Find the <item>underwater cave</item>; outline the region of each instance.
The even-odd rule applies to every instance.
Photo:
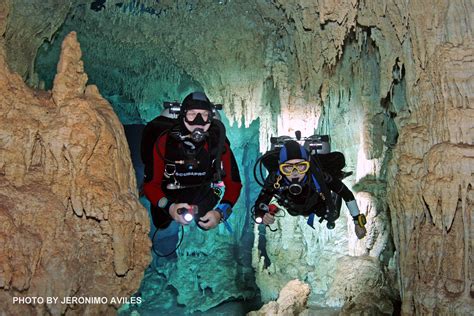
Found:
[[[0,0],[0,311],[2,315],[469,315],[474,309],[474,195],[473,20],[474,4],[468,0],[453,1],[347,0],[334,1],[270,0],[243,1],[223,0],[77,0]],[[180,102],[193,91],[203,91],[213,103],[222,105],[219,115],[239,170],[242,189],[228,222],[206,232],[193,223],[183,226],[174,221],[165,229],[157,229],[152,222],[150,203],[144,195],[144,163],[141,157],[142,134],[147,125],[164,112],[164,102]],[[256,224],[253,206],[262,189],[254,177],[254,166],[272,146],[272,136],[295,136],[299,131],[304,139],[314,135],[329,135],[331,150],[345,154],[344,184],[354,193],[359,210],[367,218],[365,238],[357,239],[352,215],[344,203],[334,229],[328,229],[324,221],[308,226],[306,216],[292,216],[283,207],[269,226]]]

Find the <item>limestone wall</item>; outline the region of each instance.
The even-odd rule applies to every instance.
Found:
[[[472,108],[472,77],[465,71],[472,68],[472,1],[450,2],[412,1],[404,3],[397,1],[281,1],[278,8],[287,18],[285,37],[290,46],[284,49],[289,72],[281,77],[295,90],[301,90],[322,107],[318,131],[332,134],[333,146],[345,152],[349,168],[356,171],[356,176],[348,181],[354,185],[361,210],[368,214],[369,237],[358,243],[350,235],[350,224],[348,238],[341,235],[339,240],[348,240],[348,250],[332,245],[337,253],[366,254],[378,258],[393,272],[398,271],[404,314],[437,312],[463,314],[472,307],[472,274],[470,270],[472,253],[472,151],[473,141]],[[293,219],[282,219],[282,232],[268,237],[283,243],[284,256],[269,246],[271,266],[256,274],[264,293],[274,295],[282,285],[274,274],[290,278],[282,270],[296,258],[285,259],[289,245],[302,245],[297,256],[300,263],[304,257],[307,264],[324,251],[326,244],[319,241],[316,248],[305,236],[304,221],[299,221],[300,228],[294,231]],[[295,273],[324,293],[334,272],[324,264],[323,279],[312,277],[311,264]],[[339,237],[329,234],[328,242]],[[324,234],[317,230],[318,242]],[[294,121],[303,120],[304,115],[299,115]],[[255,266],[263,267],[263,258]],[[394,251],[390,229],[393,233]]]
[[[232,122],[248,126],[258,117],[260,125],[260,151],[267,150],[269,135],[290,134],[299,128],[305,137],[315,131],[331,134],[333,148],[346,154],[348,168],[356,173],[346,181],[357,193],[360,208],[368,214],[369,237],[362,241],[355,240],[344,212],[333,233],[319,225],[314,232],[300,219],[286,217],[277,221],[278,232],[266,234],[266,249],[271,265],[267,266],[258,249],[259,240],[257,230],[253,260],[257,282],[265,299],[273,299],[288,280],[298,277],[312,286],[309,304],[330,304],[323,298],[330,292],[337,269],[346,255],[368,255],[381,264],[385,277],[398,276],[397,282],[385,282],[384,286],[399,289],[403,314],[464,314],[473,308],[472,232],[473,210],[473,82],[470,70],[473,66],[473,4],[471,0],[449,1],[414,0],[410,1],[382,0],[255,1],[239,4],[235,1],[201,2],[170,2],[142,1],[145,8],[120,6],[118,1],[107,1],[105,10],[94,12],[79,4],[70,10],[75,14],[63,25],[64,32],[76,27],[90,45],[92,60],[86,62],[102,82],[110,95],[120,90],[129,100],[117,111],[125,118],[150,120],[158,111],[152,101],[161,98],[156,93],[161,86],[173,96],[184,93],[185,87],[205,87],[211,98],[224,101],[226,114]],[[30,158],[37,165],[50,154],[39,145],[46,139],[40,133],[42,142],[32,133],[28,139]],[[23,156],[15,156],[15,166],[3,166],[5,175],[14,171],[22,176],[12,180],[17,185],[29,178]],[[31,84],[36,84],[32,57],[39,41],[26,48],[17,69],[30,69]],[[119,50],[106,49],[95,41],[99,36],[108,43],[118,43]],[[12,35],[8,52],[14,52],[21,39]],[[107,58],[113,60],[112,72],[103,71]],[[73,210],[80,210],[81,199],[71,199]],[[129,55],[136,51],[134,58],[124,60],[109,57]],[[119,81],[124,76],[116,68],[124,69],[129,80]],[[50,25],[58,25],[56,14]],[[55,190],[68,191],[59,184]],[[89,87],[85,95],[94,94]],[[56,93],[55,102],[63,97]]]
[[[3,55],[0,54],[0,219],[0,306],[6,315],[49,314],[54,315],[115,314],[118,303],[76,305],[58,304],[13,304],[13,297],[58,297],[60,301],[65,297],[106,297],[110,303],[113,297],[128,297],[136,291],[150,259],[149,225],[146,210],[138,203],[136,183],[123,128],[108,102],[104,100],[95,86],[86,86],[87,76],[84,72],[79,45],[74,32],[65,39],[52,93],[29,89],[19,75],[10,72]],[[4,20],[0,19],[3,32]],[[0,47],[3,53],[3,42]]]

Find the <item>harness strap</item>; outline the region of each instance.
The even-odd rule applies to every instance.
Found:
[[[307,226],[308,224],[311,228],[315,229],[314,227],[314,223],[315,213],[311,213],[308,218],[307,222]]]
[[[324,195],[323,190],[317,180],[313,172],[312,177],[312,179],[314,184],[317,191],[316,193],[320,195],[323,200],[324,200],[326,205],[330,211],[331,212],[335,211],[334,210],[334,205],[331,198],[329,199]],[[314,225],[315,213],[311,213],[308,218],[307,223],[310,227],[314,229]],[[322,222],[323,218],[321,218],[320,222]]]
[[[311,164],[310,169],[316,181],[319,185],[319,192],[321,193],[321,197],[325,200],[325,203],[327,207],[331,213],[335,211],[335,207],[331,197],[330,191],[327,186],[322,177],[322,169],[317,167],[318,166]],[[312,161],[313,161],[315,165],[317,163],[313,158]]]

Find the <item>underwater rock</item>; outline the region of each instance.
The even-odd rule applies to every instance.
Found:
[[[283,287],[291,280],[297,278],[306,282],[312,289],[309,299],[310,304],[326,306],[323,302],[319,301],[318,297],[325,294],[333,281],[337,259],[347,254],[347,231],[344,219],[339,219],[334,230],[328,230],[325,223],[315,223],[314,229],[307,225],[306,218],[286,215],[282,217],[277,217],[276,222],[271,227],[277,231],[265,230],[265,241],[263,242],[257,226],[254,231],[253,266],[256,271],[256,280],[263,302],[275,300]]]
[[[307,309],[307,305],[308,297],[310,293],[310,289],[309,285],[296,279],[289,282],[282,288],[276,301],[272,301],[264,305],[260,310],[248,313],[248,316],[280,315],[282,316],[291,315],[298,315]]]
[[[424,72],[419,75],[419,83],[414,89],[417,101],[411,107],[411,115],[404,120],[392,162],[389,166],[388,196],[395,246],[399,251],[400,289],[403,300],[402,313],[409,314],[417,313],[426,314],[431,313],[465,315],[472,313],[474,306],[472,287],[474,280],[473,232],[472,227],[474,212],[474,135],[473,131],[474,113],[474,78],[467,75],[466,70],[474,67],[472,37],[458,30],[468,26],[458,17],[466,13],[459,12],[461,8],[451,5],[439,9],[438,15],[445,11],[446,16],[442,26],[443,34],[449,38],[450,43],[438,43],[439,35],[427,36],[431,41],[420,41],[429,52],[428,57],[420,56],[425,66]],[[433,18],[431,14],[421,16],[422,9],[418,8],[423,26],[429,29]],[[453,18],[460,23],[452,23]]]
[[[330,306],[342,306],[341,315],[350,315],[357,314],[357,311],[366,311],[369,313],[363,315],[393,315],[395,309],[393,303],[399,301],[398,295],[392,287],[394,276],[390,276],[384,270],[380,262],[375,258],[368,256],[353,257],[349,256],[341,257],[337,262],[336,277],[325,299]]]
[[[20,76],[9,71],[1,54],[0,57],[0,127],[0,243],[0,300],[3,312],[10,315],[45,314],[58,315],[101,314],[114,315],[119,304],[60,304],[61,299],[67,297],[108,297],[129,297],[138,287],[150,259],[149,222],[146,210],[140,205],[130,155],[123,128],[108,102],[102,98],[95,86],[85,86],[86,76],[82,66],[80,49],[75,34],[71,33],[66,39],[53,92],[36,91],[27,87]],[[12,304],[14,297],[58,297],[58,303]]]
[[[349,168],[356,171],[356,182],[361,182],[361,192],[357,196],[364,210],[369,212],[369,230],[367,238],[354,244],[349,241],[349,253],[358,254],[366,253],[378,258],[394,271],[398,271],[404,313],[467,314],[474,309],[472,297],[473,271],[472,250],[473,180],[473,78],[466,69],[473,69],[472,21],[469,17],[473,4],[465,1],[436,3],[426,0],[401,3],[397,1],[321,1],[302,4],[296,1],[279,1],[280,9],[288,17],[287,34],[291,48],[286,50],[288,68],[298,75],[293,84],[305,83],[306,91],[318,90],[323,107],[319,130],[331,132],[333,146],[345,152]],[[272,269],[292,262],[281,256],[273,256],[269,269],[257,270],[257,280],[276,270]],[[263,293],[273,292],[274,284],[259,282]],[[329,64],[334,61],[335,66],[326,72],[322,60]],[[309,273],[306,282],[313,284],[313,276]],[[300,257],[310,261],[309,252]],[[392,233],[386,230],[390,223]],[[396,252],[391,244],[392,235]],[[336,11],[336,6],[345,8]]]
[[[4,12],[8,13],[5,20],[5,45],[10,48],[7,49],[6,60],[13,71],[21,75],[23,79],[28,79],[28,84],[36,86],[38,83],[34,67],[34,63],[38,50],[45,39],[52,41],[58,29],[63,24],[73,4],[67,1],[48,0],[38,1],[30,1],[2,0],[0,6],[3,6],[0,15]],[[4,34],[4,31],[0,29],[0,34]]]
[[[81,59],[82,55],[76,33],[74,32],[65,38],[62,44],[62,52],[58,63],[56,76],[55,77],[53,86],[52,95],[54,101],[57,106],[61,106],[71,99],[76,99],[83,96],[88,78],[84,71],[84,66]]]
[[[357,197],[361,209],[368,214],[368,236],[362,241],[354,240],[350,216],[342,215],[331,233],[319,224],[314,231],[307,227],[304,219],[284,218],[277,220],[278,232],[265,232],[266,245],[255,242],[252,262],[264,301],[275,299],[283,286],[293,278],[303,279],[312,287],[309,303],[317,303],[316,295],[326,295],[336,276],[336,260],[348,254],[373,256],[382,263],[379,274],[386,268],[398,272],[404,314],[466,314],[473,310],[473,271],[472,221],[474,205],[473,189],[473,88],[472,1],[323,0],[313,1],[289,0],[261,1],[173,5],[162,1],[145,1],[147,7],[108,4],[104,10],[97,12],[80,5],[74,8],[59,33],[62,37],[70,29],[77,29],[91,49],[89,68],[112,96],[121,91],[118,113],[130,120],[152,119],[161,109],[155,105],[167,97],[173,98],[187,94],[185,89],[205,88],[212,100],[222,101],[229,120],[247,126],[256,119],[260,125],[259,144],[261,152],[267,150],[269,135],[292,134],[297,127],[307,133],[318,132],[331,134],[333,148],[345,152],[348,169],[356,173],[345,182],[359,187]],[[27,108],[29,116],[42,117],[46,107],[56,113],[68,96],[55,91],[56,104],[42,101],[43,107],[35,106],[40,100],[50,100],[50,96],[41,93],[27,98],[28,92],[21,92],[26,98],[21,108],[18,104],[7,112],[5,130],[19,134],[29,146],[24,156],[8,140],[14,136],[4,132],[0,140],[2,155],[8,155],[8,164],[0,164],[0,173],[17,187],[31,180],[35,168],[56,163],[60,172],[44,171],[50,179],[79,172],[73,187],[58,185],[52,187],[63,197],[69,197],[76,216],[104,217],[105,213],[89,208],[82,198],[80,170],[63,168],[66,158],[49,149],[45,129],[50,123],[39,119],[32,132],[25,134],[19,126],[35,124],[30,120],[10,122]],[[34,62],[39,43],[55,34],[67,13],[69,3],[48,1],[18,1],[17,11],[7,14],[0,10],[0,19],[9,17],[10,25],[0,23],[0,41],[7,41],[7,59],[14,70],[34,81]],[[74,159],[85,157],[79,140],[68,147],[72,167],[79,165]],[[10,77],[2,89],[22,87],[21,78]],[[13,6],[10,0],[0,2],[1,9]],[[81,82],[75,88],[74,95],[83,95]],[[123,262],[117,266],[118,273],[124,273],[126,266]],[[24,3],[34,2],[23,17]],[[344,305],[344,311],[357,310],[358,306]],[[85,95],[97,95],[93,88],[88,88]]]

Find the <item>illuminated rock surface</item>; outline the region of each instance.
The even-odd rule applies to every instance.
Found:
[[[308,285],[298,280],[292,280],[284,286],[279,294],[277,301],[273,301],[266,304],[257,312],[252,312],[247,314],[248,316],[269,315],[298,315],[307,309],[307,302],[310,291],[310,289]]]
[[[142,286],[154,306],[142,306],[143,310],[171,310],[179,303],[184,311],[206,310],[227,300],[249,298],[257,294],[255,282],[264,303],[274,300],[290,280],[299,279],[311,287],[307,306],[340,309],[342,313],[358,313],[364,307],[374,314],[396,310],[400,298],[402,314],[467,314],[474,309],[473,231],[474,197],[472,187],[474,180],[473,40],[472,1],[319,0],[315,1],[278,0],[274,1],[130,1],[108,0],[93,10],[90,2],[47,1],[3,1],[0,6],[9,8],[8,23],[0,24],[7,50],[2,55],[30,86],[52,89],[62,39],[71,31],[76,31],[84,53],[83,60],[89,79],[111,103],[123,124],[145,123],[160,113],[162,100],[182,99],[189,91],[204,89],[211,99],[224,104],[225,121],[246,188],[232,218],[235,234],[229,235],[223,228],[209,234],[192,230],[186,233],[176,261],[159,262],[160,275],[149,269]],[[258,152],[267,150],[269,135],[291,134],[300,129],[305,137],[315,132],[330,134],[333,149],[345,152],[347,169],[355,173],[344,181],[355,190],[359,207],[368,217],[368,236],[359,242],[355,237],[352,223],[344,207],[334,231],[328,231],[323,223],[311,230],[303,218],[281,217],[275,224],[276,232],[253,229],[248,212],[259,189],[252,182],[251,168]],[[26,94],[31,97],[21,103],[37,121],[24,119],[21,110],[11,110],[0,130],[5,135],[15,134],[16,144],[5,148],[30,148],[20,151],[3,150],[8,142],[2,141],[2,159],[10,161],[0,166],[1,173],[17,177],[0,176],[11,194],[15,194],[12,185],[23,186],[33,168],[53,155],[45,146],[45,133],[36,141],[37,130],[47,129],[58,144],[62,134],[49,131],[45,107],[31,106],[51,99],[48,93],[27,91],[20,78],[5,74],[11,85],[2,85],[6,95]],[[361,293],[373,293],[373,289],[357,288],[356,296],[349,295],[334,282],[344,277],[338,274],[351,268],[347,275],[354,275],[359,266],[383,279],[377,298],[384,304],[376,306],[360,300]],[[74,188],[55,181],[59,174],[45,172],[48,185],[42,189],[61,193],[59,201],[69,195],[77,216],[86,206],[74,191],[86,187],[79,175]],[[77,96],[84,87],[77,80],[70,83]],[[56,90],[52,98],[57,103],[69,98]],[[73,118],[89,113],[84,107],[76,107]],[[122,167],[119,177],[132,175],[128,167]],[[100,214],[92,202],[89,214]],[[90,87],[85,94],[100,98]],[[124,141],[115,130],[108,135]],[[34,125],[31,132],[23,132],[24,126]],[[214,264],[218,269],[214,276],[209,268]],[[24,121],[12,121],[12,114]],[[103,188],[104,178],[96,183]],[[114,187],[106,192],[120,192]],[[25,235],[23,240],[37,240]],[[119,272],[127,266],[118,264]],[[20,207],[15,198],[12,205]]]
[[[145,209],[138,202],[135,180],[123,128],[108,102],[102,98],[95,86],[86,86],[87,76],[83,71],[80,48],[73,32],[64,41],[53,92],[34,91],[26,86],[18,75],[8,72],[3,56],[3,42],[0,46],[0,94],[2,98],[0,102],[0,244],[0,298],[2,313],[15,315],[51,314],[55,315],[114,314],[121,304],[79,304],[71,306],[64,304],[12,304],[14,297],[57,297],[61,300],[66,297],[106,297],[109,302],[115,297],[129,297],[136,289],[150,260],[148,239],[149,223]]]

